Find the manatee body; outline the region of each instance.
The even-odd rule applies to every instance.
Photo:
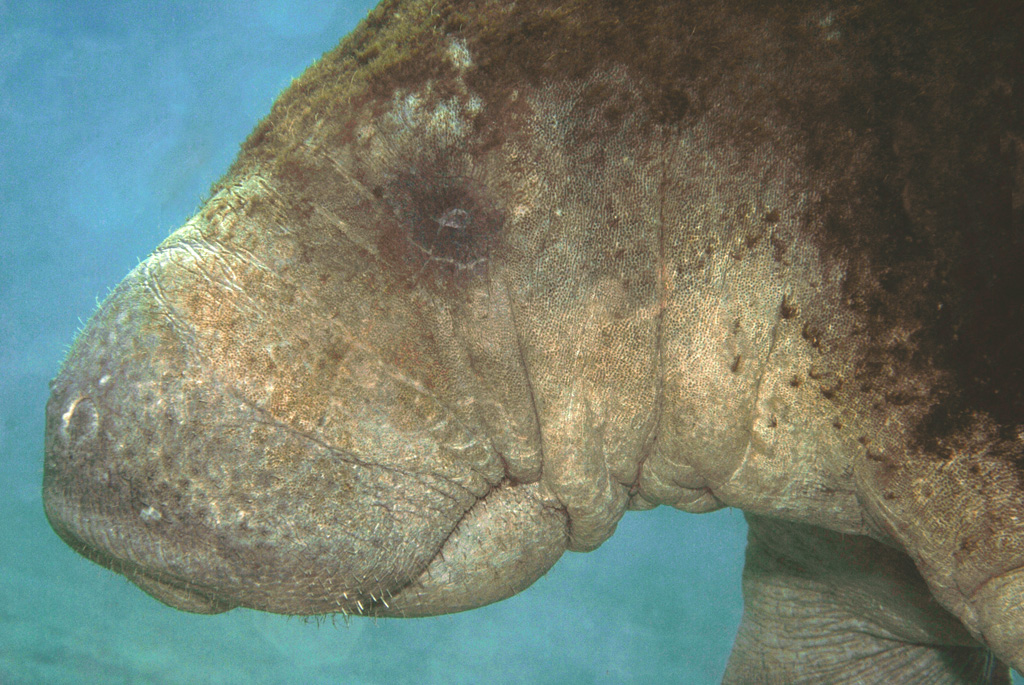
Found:
[[[568,551],[591,551],[611,535],[625,510],[667,505],[691,512],[741,507],[750,521],[744,617],[726,675],[727,682],[1007,682],[1005,663],[1024,670],[1024,270],[1022,109],[1019,88],[1021,17],[997,3],[636,2],[409,2],[387,2],[284,92],[200,211],[124,279],[81,331],[53,385],[48,412],[43,496],[51,525],[70,546],[175,608],[208,614],[240,606],[287,614],[429,615],[475,608],[525,589]]]

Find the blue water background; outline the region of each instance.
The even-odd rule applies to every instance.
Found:
[[[291,80],[353,28],[374,3],[253,1],[189,2],[0,2],[0,493],[0,683],[716,683],[721,677],[741,612],[740,578],[746,526],[736,510],[695,517],[664,508],[625,516],[616,535],[595,553],[566,555],[546,577],[514,599],[464,614],[419,620],[354,620],[324,625],[245,610],[209,617],[178,612],[155,601],[122,578],[77,556],[50,531],[39,502],[46,389],[77,329],[111,287],[188,217],[235,156],[239,144]]]

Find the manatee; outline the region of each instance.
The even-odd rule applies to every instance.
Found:
[[[543,575],[566,551],[592,551],[612,534],[625,511],[663,505],[696,513],[737,506],[749,520],[743,618],[724,679],[731,683],[1008,682],[1008,666],[1024,670],[1024,211],[1024,115],[1019,89],[1023,20],[1009,2],[591,2],[386,1],[281,95],[195,216],[163,242],[109,294],[70,347],[47,406],[43,499],[51,526],[71,547],[174,608],[206,614],[243,606],[275,613],[416,617],[470,609],[514,595]]]

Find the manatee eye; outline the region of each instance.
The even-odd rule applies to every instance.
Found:
[[[458,208],[451,208],[446,210],[440,217],[435,220],[441,228],[449,228],[460,232],[464,232],[468,229],[471,219],[469,213],[465,210]]]
[[[446,146],[426,147],[397,165],[398,171],[385,177],[379,196],[388,204],[396,221],[382,238],[382,250],[393,255],[405,265],[413,281],[421,285],[462,288],[472,279],[486,277],[491,256],[502,244],[504,216],[485,177],[473,163],[468,152]]]

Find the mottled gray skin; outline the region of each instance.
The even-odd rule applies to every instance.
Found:
[[[667,505],[694,513],[739,506],[750,520],[744,617],[726,675],[728,682],[1007,682],[1005,663],[1024,669],[1024,403],[1022,239],[1021,19],[1010,4],[733,2],[580,4],[439,2],[389,2],[284,93],[200,211],[123,280],[80,333],[56,379],[48,408],[44,498],[51,524],[71,546],[173,607],[208,614],[242,606],[280,613],[418,616],[463,610],[508,597],[533,583],[567,550],[590,551],[608,538],[625,510]]]

